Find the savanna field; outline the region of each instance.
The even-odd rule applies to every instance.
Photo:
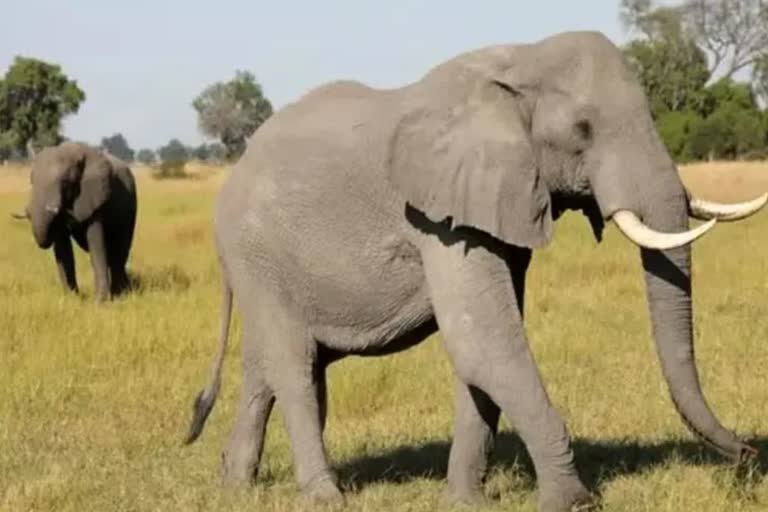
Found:
[[[236,315],[221,395],[199,442],[182,448],[194,397],[206,381],[216,346],[220,303],[217,265],[211,238],[211,207],[226,170],[197,168],[194,179],[155,181],[145,169],[136,169],[139,191],[139,215],[129,268],[138,289],[110,304],[98,305],[92,299],[92,276],[87,255],[76,248],[78,279],[85,298],[65,294],[59,287],[52,252],[37,250],[26,222],[12,219],[9,213],[23,210],[29,187],[25,168],[0,168],[0,511],[271,511],[308,510],[296,493],[289,444],[278,408],[271,420],[258,485],[250,490],[221,488],[218,457],[232,424],[238,398],[240,318]],[[743,479],[720,457],[691,436],[672,407],[653,347],[637,250],[610,225],[603,243],[597,246],[585,218],[570,213],[557,223],[554,243],[535,254],[529,275],[526,317],[529,339],[552,398],[570,426],[580,470],[589,486],[602,494],[605,511],[768,511],[768,208],[744,222],[720,224],[693,247],[697,355],[704,392],[721,421],[762,450],[758,461]],[[374,359],[349,358],[330,368],[330,411],[326,435],[330,457],[347,492],[348,511],[440,511],[452,425],[452,387],[448,363],[437,336],[420,346],[396,355]],[[487,510],[536,511],[535,481],[527,453],[504,419],[486,490],[495,500]],[[730,163],[686,167],[681,172],[691,190],[705,198],[726,201],[744,200],[768,191],[768,164]]]

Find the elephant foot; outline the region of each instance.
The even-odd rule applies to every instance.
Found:
[[[314,479],[309,483],[303,486],[301,490],[303,497],[313,505],[337,505],[342,506],[346,504],[346,500],[343,494],[339,489],[336,483],[336,479],[331,474],[326,474]]]
[[[577,479],[577,483],[568,484],[559,486],[552,485],[545,489],[540,489],[539,506],[540,512],[582,512],[595,511],[600,509],[601,505],[599,497],[591,493]]]
[[[129,279],[125,273],[117,273],[113,278],[111,289],[111,293],[114,297],[123,295],[131,291],[131,283]]]
[[[233,457],[225,452],[221,454],[221,469],[222,481],[225,486],[232,487],[240,487],[249,486],[255,484],[258,470],[258,465],[249,460],[245,460],[241,457]]]

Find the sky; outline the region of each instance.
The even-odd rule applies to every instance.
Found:
[[[276,109],[295,99],[311,88],[331,80],[354,79],[379,87],[396,87],[419,79],[429,68],[459,53],[490,44],[534,41],[557,32],[571,30],[599,30],[619,45],[629,39],[618,19],[618,0],[389,0],[380,2],[345,0],[133,0],[127,3],[102,0],[0,0],[0,73],[4,73],[17,54],[60,64],[65,74],[76,80],[87,96],[78,113],[66,119],[63,132],[67,137],[96,144],[104,137],[120,131],[134,149],[159,147],[174,137],[191,146],[205,140],[199,133],[192,101],[208,84],[231,79],[237,69],[252,71]]]

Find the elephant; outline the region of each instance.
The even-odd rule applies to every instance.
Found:
[[[736,461],[751,459],[757,451],[722,425],[710,409],[701,388],[694,358],[691,297],[690,246],[721,220],[737,220],[753,214],[766,204],[768,195],[737,205],[700,200],[687,191],[653,123],[644,89],[619,50],[602,32],[569,30],[536,41],[494,45],[467,51],[435,66],[417,81],[386,90],[348,79],[320,85],[277,111],[253,134],[218,193],[213,212],[214,241],[222,276],[222,305],[218,347],[208,384],[196,397],[184,444],[198,440],[219,393],[234,301],[243,319],[241,358],[243,377],[238,411],[220,462],[226,483],[253,484],[258,473],[267,422],[275,402],[281,409],[292,448],[295,476],[301,495],[315,501],[346,502],[336,475],[329,466],[323,438],[327,412],[326,370],[330,364],[348,356],[380,356],[406,350],[438,331],[453,370],[455,409],[445,499],[463,503],[482,502],[484,477],[502,411],[516,429],[534,463],[540,511],[584,510],[599,506],[599,498],[587,488],[575,467],[571,438],[563,418],[551,402],[527,341],[523,320],[526,272],[533,252],[551,241],[553,224],[567,209],[583,212],[599,242],[606,222],[611,222],[640,250],[656,350],[674,405],[687,426],[707,444]],[[707,221],[691,229],[689,218]]]
[[[126,266],[133,240],[137,210],[137,196],[135,180],[130,168],[126,163],[107,152],[80,142],[66,141],[57,145],[46,147],[36,154],[30,146],[28,150],[33,158],[30,176],[31,191],[24,215],[14,214],[16,218],[29,219],[35,241],[41,249],[49,249],[52,245],[61,283],[64,288],[79,293],[73,252],[70,237],[85,251],[89,252],[94,274],[96,300],[103,302],[126,291],[130,287]]]

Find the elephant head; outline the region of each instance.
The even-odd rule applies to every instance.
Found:
[[[79,224],[87,222],[104,203],[109,195],[111,172],[112,168],[107,158],[100,152],[82,143],[65,142],[60,145],[46,148],[34,156],[30,177],[32,188],[30,200],[25,212],[30,221],[36,242],[42,248],[49,248],[54,240],[55,231],[54,227],[62,223],[74,223]]]
[[[739,460],[752,450],[718,422],[703,396],[694,359],[691,301],[690,243],[713,227],[716,220],[735,220],[752,214],[765,205],[768,195],[745,204],[723,205],[695,199],[686,191],[675,166],[655,128],[645,94],[619,49],[600,33],[562,33],[532,44],[490,47],[463,55],[438,67],[413,86],[413,94],[392,139],[389,177],[408,202],[435,220],[451,218],[454,226],[464,225],[482,230],[512,245],[534,248],[545,245],[551,238],[552,222],[564,209],[583,209],[598,233],[604,221],[613,220],[622,233],[640,247],[653,333],[662,368],[675,406],[689,428],[712,447]],[[690,216],[709,221],[690,230]]]

